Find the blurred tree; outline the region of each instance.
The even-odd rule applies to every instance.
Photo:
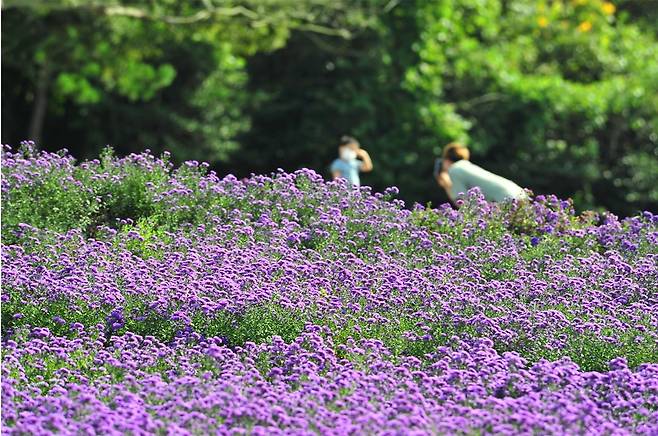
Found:
[[[655,185],[645,182],[658,176],[658,47],[654,36],[631,22],[620,23],[616,18],[616,7],[612,2],[596,0],[487,0],[437,0],[416,11],[422,32],[418,46],[419,64],[408,72],[408,84],[426,99],[422,106],[435,117],[422,120],[432,126],[461,126],[461,136],[473,147],[475,161],[540,193],[555,193],[563,197],[575,197],[579,209],[603,207],[626,215],[640,209],[658,210]],[[447,113],[459,121],[443,121],[440,116]]]
[[[110,142],[121,152],[170,149],[176,159],[210,160],[217,169],[242,174],[308,166],[324,173],[336,154],[336,138],[345,133],[357,136],[372,153],[376,169],[363,180],[377,189],[397,184],[405,201],[446,200],[431,178],[432,159],[449,140],[468,142],[475,161],[538,192],[575,198],[578,208],[606,208],[625,216],[643,208],[658,211],[658,51],[658,1],[652,0],[216,0],[176,1],[8,0],[3,5],[2,141],[15,143],[29,135],[52,149],[68,146],[78,157],[95,156],[103,145]]]
[[[371,150],[377,169],[363,180],[378,189],[393,184],[402,187],[402,197],[409,201],[446,200],[430,179],[432,159],[449,140],[465,141],[473,148],[475,161],[538,192],[576,198],[579,208],[605,207],[624,215],[639,209],[657,209],[655,186],[647,182],[658,174],[656,86],[657,48],[655,38],[632,23],[618,23],[614,3],[597,0],[568,1],[520,0],[435,0],[399,2],[379,18],[379,24],[329,50],[323,50],[322,39],[294,35],[284,48],[249,58],[249,92],[270,96],[250,107],[252,126],[240,139],[242,151],[230,160],[231,168],[257,172],[309,166],[326,173],[326,166],[335,156],[335,142],[342,133],[354,134]]]
[[[3,45],[3,125],[12,127],[3,131],[3,141],[15,142],[27,136],[55,148],[67,145],[80,157],[92,156],[104,142],[114,143],[121,152],[150,145],[155,150],[170,148],[179,156],[213,161],[226,158],[226,153],[236,147],[233,138],[250,124],[241,111],[246,98],[243,91],[245,57],[262,50],[271,50],[284,44],[291,30],[328,35],[338,39],[349,37],[353,28],[367,27],[371,15],[369,2],[303,0],[292,2],[286,0],[216,1],[181,2],[168,0],[131,2],[66,0],[11,0],[3,2],[3,35],[11,35]]]
[[[257,54],[249,59],[249,92],[266,96],[250,106],[249,113],[253,126],[239,138],[243,149],[229,160],[229,168],[243,169],[242,174],[271,171],[278,167],[290,170],[305,166],[313,168],[328,177],[328,166],[337,155],[338,138],[345,133],[356,136],[365,148],[371,151],[375,164],[375,172],[363,176],[363,182],[380,190],[392,185],[402,186],[405,200],[447,200],[431,181],[432,154],[442,144],[462,132],[458,126],[425,124],[418,122],[426,113],[417,95],[404,86],[407,70],[418,65],[418,55],[412,48],[420,34],[415,9],[425,1],[409,1],[388,3],[376,25],[354,34],[352,38],[339,41],[330,41],[324,36],[295,32],[285,46],[273,52]]]

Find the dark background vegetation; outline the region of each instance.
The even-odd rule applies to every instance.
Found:
[[[396,184],[407,202],[446,201],[431,177],[432,159],[448,141],[464,141],[473,149],[473,161],[536,191],[574,198],[578,209],[604,208],[622,215],[658,208],[658,0],[238,0],[158,1],[6,0],[2,12],[2,142],[12,144],[31,138],[50,151],[66,147],[79,159],[95,158],[108,143],[120,154],[151,149],[155,154],[170,149],[176,162],[191,159],[208,161],[221,173],[248,174],[310,167],[327,176],[327,166],[335,156],[338,136],[347,133],[357,136],[373,158],[376,170],[362,179],[377,190]]]

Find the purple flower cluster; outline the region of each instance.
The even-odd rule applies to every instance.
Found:
[[[622,221],[611,215],[576,217],[570,203],[551,197],[500,205],[487,204],[475,190],[462,199],[460,209],[404,209],[393,188],[382,195],[329,181],[308,170],[239,180],[206,172],[204,163],[190,162],[177,169],[147,153],[119,159],[110,156],[78,165],[67,155],[3,150],[3,221],[15,210],[27,221],[3,230],[2,263],[2,429],[10,434],[94,433],[175,434],[323,434],[550,433],[617,434],[658,432],[658,218],[649,212]],[[62,215],[59,222],[30,220],[30,206],[52,194],[66,202],[68,186],[80,187],[95,199],[93,212]],[[67,175],[56,188],[46,185],[53,174]],[[7,231],[15,239],[5,244]]]
[[[298,338],[290,344],[275,336],[270,343],[230,349],[214,338],[193,345],[180,342],[167,346],[153,338],[128,334],[112,337],[109,345],[84,332],[74,339],[55,337],[46,329],[38,329],[5,343],[3,374],[2,408],[3,424],[8,434],[38,434],[52,432],[95,434],[155,433],[180,434],[345,434],[368,433],[393,434],[545,433],[600,434],[653,433],[658,425],[658,365],[644,365],[632,372],[624,359],[614,359],[605,373],[583,372],[567,358],[553,362],[543,360],[532,365],[515,353],[498,354],[486,339],[471,343],[454,338],[450,346],[439,347],[423,359],[404,357],[392,362],[389,351],[377,339],[350,343],[347,358],[338,358],[331,334],[323,327],[309,325]]]

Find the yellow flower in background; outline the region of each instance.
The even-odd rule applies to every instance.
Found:
[[[547,18],[543,16],[542,16],[537,19],[537,22],[539,26],[539,27],[544,28],[548,26],[548,22],[549,23]]]
[[[603,12],[607,15],[611,15],[615,13],[616,9],[615,5],[613,3],[609,2],[604,2],[602,6],[602,8]]]
[[[577,28],[579,32],[587,32],[591,30],[592,26],[592,25],[590,21],[582,21]]]

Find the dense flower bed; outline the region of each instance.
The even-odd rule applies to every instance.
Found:
[[[177,168],[147,153],[118,159],[107,153],[99,160],[77,164],[66,154],[35,153],[27,143],[21,151],[3,150],[2,269],[2,429],[10,434],[73,433],[272,434],[441,433],[658,433],[658,216],[648,212],[624,220],[605,214],[574,215],[570,202],[542,196],[529,202],[490,205],[475,190],[462,200],[460,209],[403,208],[393,187],[383,194],[351,189],[339,182],[327,183],[310,170],[247,178],[219,177],[195,161]]]

